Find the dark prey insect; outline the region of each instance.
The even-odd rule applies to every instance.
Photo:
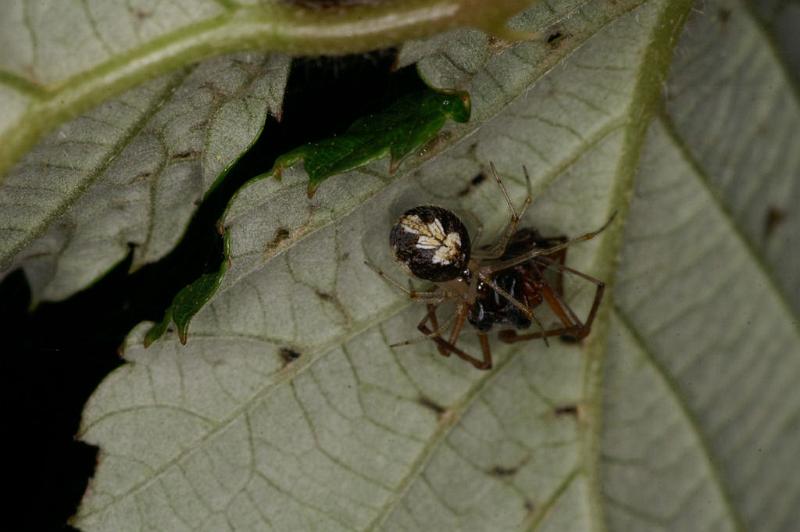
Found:
[[[565,265],[567,248],[574,243],[592,239],[609,225],[614,215],[599,229],[572,239],[561,236],[545,237],[533,228],[518,228],[521,217],[532,201],[530,179],[525,168],[528,193],[518,214],[501,180],[492,164],[491,170],[511,212],[510,220],[502,236],[493,246],[474,248],[464,223],[452,212],[439,206],[426,205],[415,207],[402,214],[391,230],[390,243],[396,260],[412,276],[435,283],[429,291],[407,289],[380,270],[370,265],[382,277],[406,293],[412,299],[427,302],[427,312],[417,327],[421,333],[435,343],[440,354],[447,357],[453,354],[471,363],[478,369],[486,370],[492,368],[492,357],[488,333],[495,325],[503,327],[498,334],[500,340],[509,343],[556,336],[579,340],[589,334],[604,293],[605,283]],[[596,288],[592,305],[584,321],[580,320],[564,298],[563,277],[567,272],[594,284]],[[482,358],[475,357],[456,345],[467,320],[476,329],[482,351]],[[534,312],[544,302],[561,324],[546,329]],[[436,308],[445,302],[453,302],[457,306],[454,315],[440,326]],[[516,332],[531,328],[534,322],[539,330],[523,333]]]

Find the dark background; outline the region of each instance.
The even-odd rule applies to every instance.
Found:
[[[214,225],[233,193],[248,179],[270,169],[277,156],[298,145],[343,131],[353,120],[401,94],[422,86],[414,68],[393,71],[396,52],[389,50],[363,55],[295,60],[288,82],[281,123],[269,117],[264,134],[201,205],[183,239],[170,256],[130,274],[130,256],[94,285],[62,302],[42,304],[30,311],[30,292],[24,274],[18,270],[0,282],[0,330],[5,419],[3,435],[12,447],[6,484],[12,492],[3,528],[9,530],[75,530],[66,523],[75,512],[95,467],[96,449],[75,439],[84,403],[105,376],[122,363],[118,350],[128,332],[141,320],[159,321],[176,292],[203,273],[216,267],[221,259],[221,242]]]

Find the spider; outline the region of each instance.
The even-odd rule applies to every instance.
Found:
[[[530,177],[523,166],[528,193],[518,214],[494,166],[490,162],[491,172],[503,195],[510,211],[510,220],[501,238],[492,246],[473,249],[466,227],[452,211],[434,205],[424,205],[412,208],[403,213],[391,229],[390,242],[395,259],[406,272],[415,277],[436,284],[430,291],[416,291],[411,285],[407,288],[371,264],[367,263],[380,276],[404,292],[412,299],[427,302],[427,312],[416,328],[434,343],[442,356],[456,355],[482,371],[492,368],[492,357],[488,334],[494,325],[506,326],[497,335],[501,341],[508,343],[558,336],[578,341],[589,334],[604,293],[606,283],[565,265],[567,247],[577,242],[592,239],[610,225],[616,213],[599,229],[571,239],[562,236],[546,238],[533,228],[518,228],[519,222],[532,200]],[[564,299],[563,286],[564,273],[572,274],[596,285],[594,299],[585,321],[581,321]],[[482,358],[475,357],[456,345],[467,320],[476,330],[482,352]],[[559,326],[546,329],[533,312],[542,302],[547,305],[560,322]],[[452,318],[440,325],[436,308],[448,301],[454,302],[457,307]],[[539,330],[520,334],[516,331],[529,329],[535,322]],[[556,277],[552,282],[544,274],[549,271]],[[414,341],[407,341],[392,346],[406,345]],[[479,227],[476,242],[481,237]],[[449,327],[449,336],[443,337]]]

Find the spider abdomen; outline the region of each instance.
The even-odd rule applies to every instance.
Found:
[[[466,228],[459,218],[449,210],[435,206],[426,205],[413,208],[405,212],[393,227],[390,234],[390,243],[396,260],[413,275],[421,279],[436,282],[453,280],[465,273],[469,260],[470,240]]]

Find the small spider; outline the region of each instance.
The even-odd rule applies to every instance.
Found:
[[[416,328],[434,343],[442,356],[456,355],[483,371],[492,368],[492,356],[487,333],[496,325],[507,326],[499,332],[500,340],[508,343],[557,336],[578,341],[589,334],[604,293],[605,282],[565,266],[567,246],[593,238],[610,224],[616,213],[599,229],[572,239],[564,237],[544,237],[532,228],[517,228],[522,216],[532,200],[530,179],[524,167],[528,191],[520,212],[516,211],[505,188],[492,163],[491,170],[511,212],[510,220],[503,235],[495,245],[473,250],[467,228],[454,213],[438,206],[424,205],[407,210],[391,229],[390,242],[396,261],[412,276],[435,283],[430,291],[419,291],[405,287],[368,263],[383,278],[406,293],[412,299],[427,302],[427,312]],[[594,284],[596,289],[592,305],[584,322],[580,320],[563,298],[563,275],[566,271]],[[456,346],[466,320],[476,329],[482,351],[482,359],[473,356]],[[547,330],[533,312],[542,302],[546,304],[561,324]],[[452,318],[440,326],[436,309],[446,301],[455,302],[456,310]],[[533,323],[537,323],[538,331],[520,334],[515,331],[530,328]],[[553,272],[555,278],[552,283],[545,276],[546,271]],[[441,336],[451,326],[448,338]],[[413,343],[409,341],[394,346]]]

